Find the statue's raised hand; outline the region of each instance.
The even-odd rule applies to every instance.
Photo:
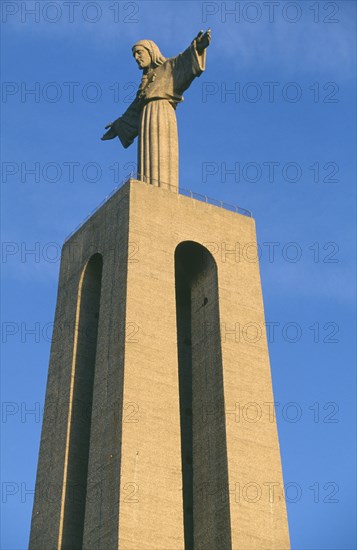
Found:
[[[112,126],[112,123],[111,123],[104,127],[109,130],[102,136],[101,140],[109,140],[115,138],[117,135]]]
[[[196,47],[199,54],[203,54],[201,53],[209,46],[211,39],[211,29],[208,29],[205,33],[202,31],[199,32],[195,40],[196,40]]]

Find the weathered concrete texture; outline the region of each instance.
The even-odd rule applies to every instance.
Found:
[[[205,507],[227,510],[218,521],[230,520],[230,533],[221,536],[219,526],[212,530],[216,548],[284,550],[290,548],[284,499],[279,499],[283,483],[276,425],[267,414],[254,423],[236,415],[237,405],[273,403],[273,397],[258,263],[222,251],[256,242],[254,220],[142,182],[130,181],[70,239],[63,252],[55,327],[65,322],[73,323],[76,317],[78,288],[84,267],[94,253],[102,254],[103,263],[94,384],[83,549],[179,550],[184,548],[184,516],[183,512],[178,353],[175,282],[175,249],[183,241],[194,241],[209,249],[216,263],[219,301],[215,300],[214,277],[205,275],[203,284],[193,285],[191,320],[192,348],[193,434],[193,525],[195,550],[208,549],[209,534],[195,537],[202,526]],[[68,428],[70,386],[74,347],[73,331],[53,343],[46,399],[47,410],[43,426],[30,549],[67,548],[62,540],[58,545],[63,498],[50,502],[40,496],[40,487],[53,483],[62,487]],[[208,480],[200,471],[195,479],[195,463],[208,472],[216,472],[225,464],[229,486],[195,488]],[[255,341],[227,332],[239,324],[241,328],[252,322],[262,328],[262,338]],[[198,403],[219,394],[219,386],[226,414],[214,410],[216,403]],[[192,314],[201,301],[201,291],[208,297],[206,313]],[[208,435],[201,441],[209,456],[205,463],[202,449],[196,450],[202,428]],[[275,498],[269,498],[268,483],[278,483]],[[222,508],[211,495],[216,490],[222,491]],[[218,341],[219,327],[214,326],[218,311],[220,318],[220,346]],[[60,414],[53,418],[52,403],[59,407]],[[222,452],[217,440],[226,445],[226,452]],[[206,376],[200,393],[200,376]],[[214,366],[221,365],[221,378]],[[202,420],[196,418],[202,406]],[[253,501],[260,488],[261,496]],[[205,357],[205,348],[212,357]],[[225,484],[224,475],[218,483]]]

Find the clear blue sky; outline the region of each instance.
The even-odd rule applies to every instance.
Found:
[[[262,252],[261,269],[266,319],[276,329],[269,345],[285,484],[289,483],[288,510],[292,547],[296,550],[355,549],[355,284],[355,76],[355,1],[276,3],[274,14],[265,2],[91,2],[81,2],[70,10],[61,2],[6,2],[2,3],[2,127],[3,271],[2,462],[3,466],[2,541],[3,549],[25,549],[28,540],[50,345],[50,336],[56,300],[60,248],[66,235],[130,172],[136,159],[136,145],[124,151],[117,142],[100,142],[104,125],[123,113],[130,95],[141,79],[130,50],[136,39],[150,38],[156,41],[167,58],[185,49],[201,28],[212,27],[212,43],[208,51],[207,71],[193,83],[177,110],[180,142],[180,180],[181,186],[253,210]],[[36,15],[26,14],[23,7],[34,8],[37,3],[40,11]],[[224,9],[236,7],[236,13],[225,14]],[[35,409],[37,414],[26,414],[26,409]]]

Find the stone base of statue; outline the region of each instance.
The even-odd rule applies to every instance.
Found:
[[[290,548],[277,429],[273,409],[273,396],[258,261],[250,254],[256,240],[254,220],[237,209],[191,193],[191,197],[140,181],[128,180],[65,244],[63,250],[31,532],[30,549],[180,550],[184,549],[285,550]]]

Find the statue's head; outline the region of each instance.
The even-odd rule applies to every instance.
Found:
[[[153,41],[149,40],[141,40],[134,44],[132,48],[133,55],[138,64],[140,70],[147,70],[151,68],[154,68],[164,63],[166,59],[161,53],[157,45]]]

